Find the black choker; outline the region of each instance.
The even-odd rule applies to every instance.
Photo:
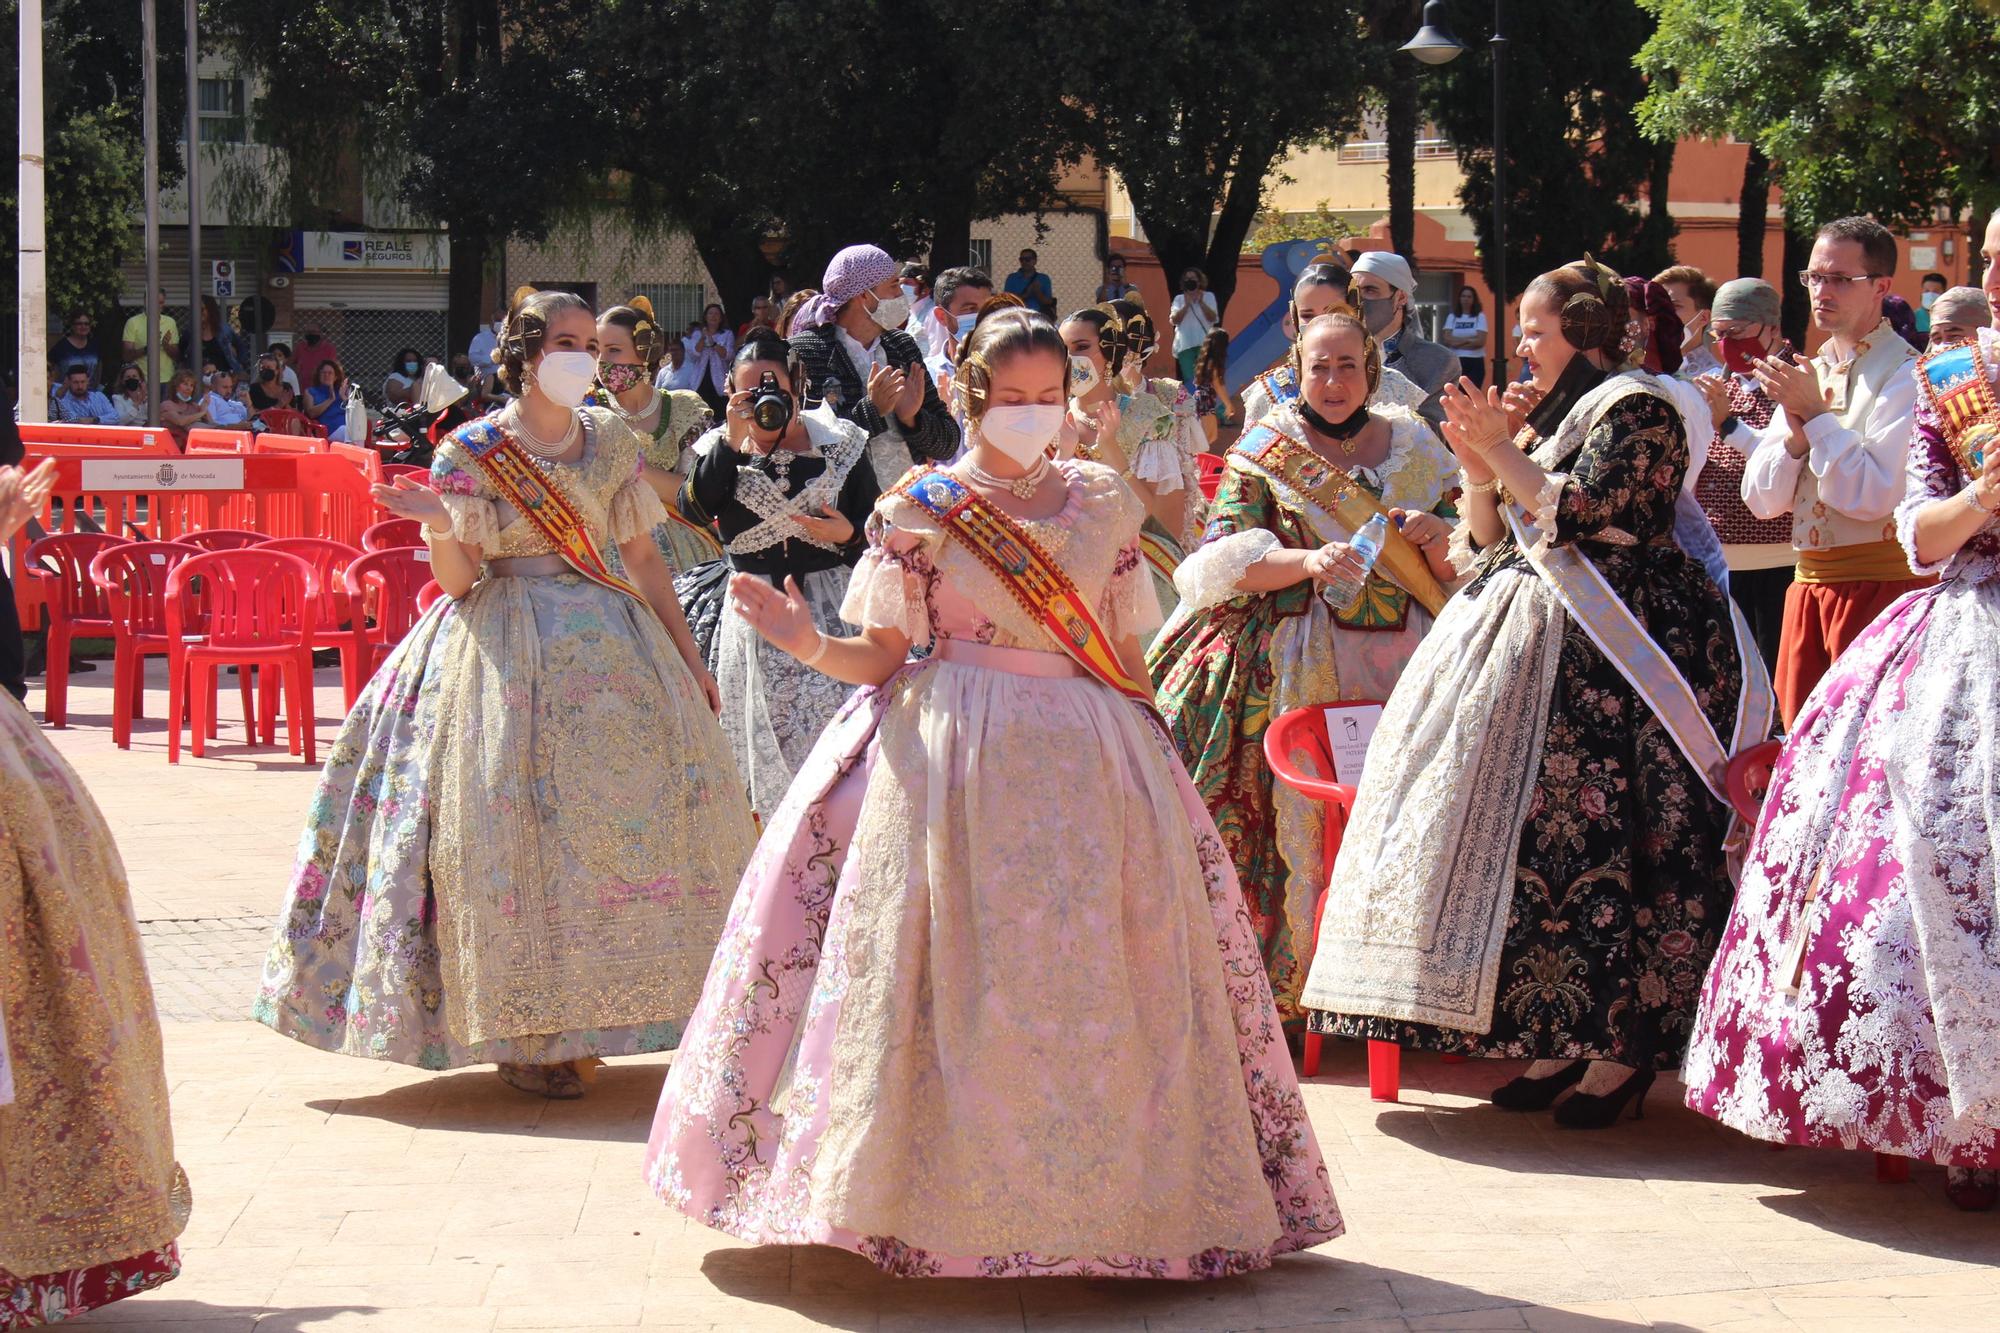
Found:
[[[1347,441],[1356,438],[1368,425],[1370,417],[1365,403],[1341,423],[1332,423],[1301,398],[1299,405],[1300,414],[1308,426],[1316,432],[1340,441]]]

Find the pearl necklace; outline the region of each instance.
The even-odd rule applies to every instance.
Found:
[[[629,411],[622,406],[616,395],[607,390],[605,395],[608,405],[614,413],[626,422],[635,424],[657,414],[661,411],[663,399],[656,389],[652,394],[649,405],[636,411]]]
[[[580,427],[580,419],[573,411],[570,415],[568,425],[561,437],[553,442],[542,439],[531,432],[526,425],[523,414],[517,409],[511,413],[510,428],[525,451],[543,459],[553,461],[567,452]]]
[[[1008,490],[1017,498],[1024,500],[1032,498],[1051,466],[1046,456],[1038,456],[1035,464],[1028,472],[1017,478],[1004,479],[987,472],[968,459],[966,465],[971,480],[987,488]]]

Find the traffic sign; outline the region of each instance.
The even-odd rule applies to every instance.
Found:
[[[234,293],[234,261],[226,259],[217,259],[210,262],[212,295],[219,299],[233,298]]]

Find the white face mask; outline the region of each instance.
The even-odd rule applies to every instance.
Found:
[[[1931,309],[1942,294],[1936,291],[1926,290],[1921,294],[1921,307],[1926,310]]]
[[[1075,398],[1081,398],[1093,391],[1103,380],[1095,364],[1089,357],[1072,354],[1070,360],[1069,394]]]
[[[1029,404],[989,408],[977,424],[980,438],[1019,464],[1027,466],[1044,453],[1059,431],[1065,415],[1065,407],[1060,404],[1039,405]]]
[[[597,372],[597,361],[589,353],[578,351],[553,351],[545,354],[535,369],[535,382],[541,393],[556,405],[573,409],[581,402],[592,386]]]
[[[908,318],[911,306],[910,300],[901,294],[888,298],[878,298],[877,304],[870,317],[884,329],[894,329],[901,328]]]

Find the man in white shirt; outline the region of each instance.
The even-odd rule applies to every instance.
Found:
[[[235,396],[235,376],[227,370],[218,370],[210,381],[209,392],[203,401],[210,425],[220,428],[248,427],[250,412],[249,405]]]
[[[993,281],[984,270],[974,267],[960,267],[947,270],[939,275],[933,289],[933,305],[926,319],[925,344],[932,350],[926,357],[926,365],[940,396],[957,415],[958,407],[952,400],[950,388],[961,343],[970,334],[980,308],[994,293]]]
[[[1821,677],[1845,648],[1896,598],[1933,580],[1914,576],[1895,531],[1894,512],[1905,491],[1905,459],[1912,437],[1917,389],[1912,370],[1915,354],[1880,313],[1898,258],[1893,236],[1872,219],[1853,217],[1831,222],[1819,230],[1804,275],[1816,327],[1830,335],[1820,354],[1801,366],[1773,359],[1756,361],[1755,376],[1778,410],[1751,450],[1742,488],[1746,507],[1759,519],[1791,514],[1798,562],[1787,600],[1773,682],[1787,726]]]

